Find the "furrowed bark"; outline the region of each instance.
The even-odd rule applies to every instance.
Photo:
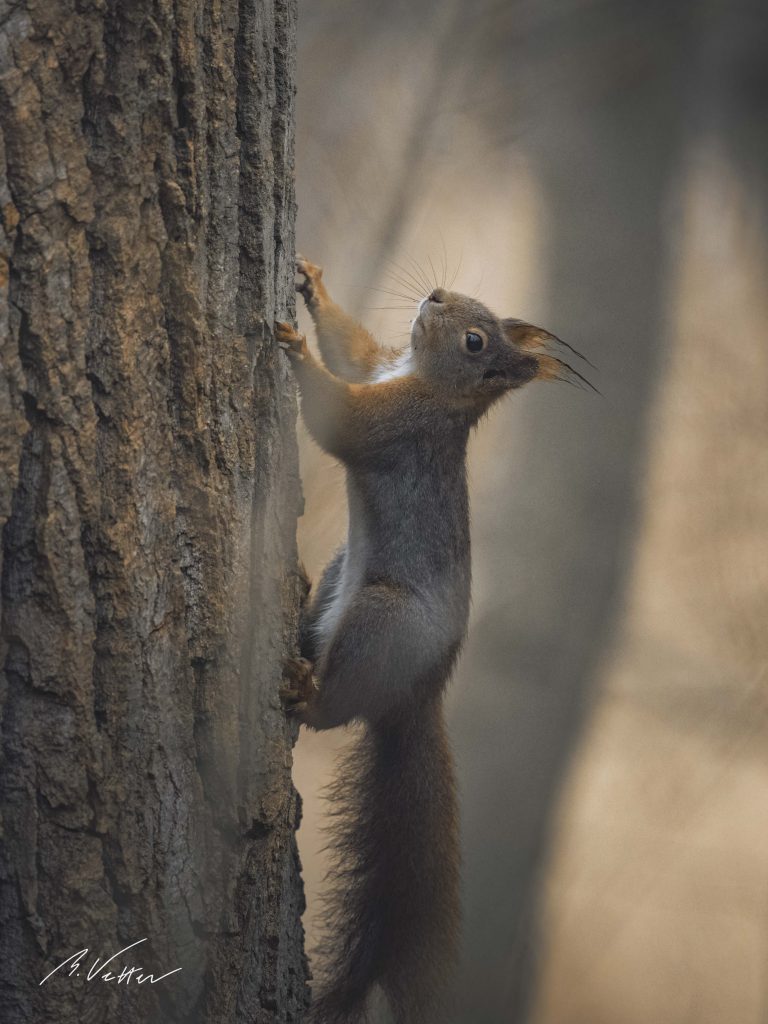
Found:
[[[286,723],[277,694],[283,661],[294,640],[300,586],[296,568],[295,521],[300,499],[294,431],[296,408],[291,374],[270,336],[272,321],[293,317],[293,232],[294,0],[58,0],[0,5],[0,498],[2,594],[2,853],[0,857],[0,1007],[5,1022],[300,1021],[307,1001],[301,918],[303,896],[294,834],[301,810],[289,776],[295,728]],[[155,984],[85,979],[92,962],[146,938],[109,967],[179,972]],[[64,969],[38,984],[57,964],[88,947],[78,977]]]

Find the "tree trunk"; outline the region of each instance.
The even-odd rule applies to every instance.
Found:
[[[27,0],[0,7],[0,171],[2,316],[0,386],[0,520],[2,535],[2,885],[0,1014],[5,1022],[300,1021],[307,1000],[301,914],[303,899],[294,835],[300,807],[289,776],[295,728],[287,724],[277,697],[282,663],[294,640],[300,583],[296,570],[295,519],[300,497],[294,436],[295,403],[290,374],[271,337],[272,320],[292,317],[294,0]],[[101,980],[135,964],[156,976],[183,969],[157,982]],[[146,938],[88,980],[93,963]],[[58,964],[87,947],[87,955],[40,982]]]

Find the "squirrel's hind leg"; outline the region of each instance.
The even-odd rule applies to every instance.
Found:
[[[308,659],[300,657],[298,658],[289,658],[285,663],[283,669],[283,676],[286,683],[280,690],[280,697],[286,707],[288,713],[300,715],[305,711],[309,704],[315,697],[317,690],[314,680],[313,671],[314,666]]]
[[[305,595],[300,608],[299,627],[299,658],[290,658],[284,665],[284,685],[279,692],[287,712],[303,721],[307,720],[308,706],[316,701],[317,693],[314,677],[314,665],[320,655],[323,639],[319,627],[321,619],[338,595],[347,547],[342,546],[325,569],[314,594],[310,596],[310,582],[302,565]]]

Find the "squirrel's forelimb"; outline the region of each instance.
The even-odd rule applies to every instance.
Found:
[[[305,336],[298,333],[290,324],[277,321],[275,325],[275,338],[291,360],[301,393],[303,415],[309,431],[318,444],[330,454],[340,458],[344,457],[349,446],[348,439],[352,426],[351,419],[353,399],[350,385],[336,377],[317,361],[307,347]]]
[[[423,382],[409,376],[375,385],[361,385],[347,382],[334,375],[314,357],[307,345],[305,336],[300,334],[289,324],[277,321],[275,325],[275,337],[291,361],[301,394],[302,413],[307,427],[314,440],[329,454],[348,464],[360,464],[380,462],[393,457],[408,436],[426,426],[435,402],[433,390]]]
[[[304,278],[295,288],[303,297],[314,322],[321,355],[328,368],[337,376],[352,382],[362,382],[367,378],[382,355],[382,349],[371,335],[360,323],[350,316],[330,298],[322,280],[322,269],[298,255],[296,263],[296,272]]]

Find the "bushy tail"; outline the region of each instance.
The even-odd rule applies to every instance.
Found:
[[[336,860],[326,904],[323,940],[319,947],[321,987],[310,1017],[314,1024],[362,1024],[366,1019],[366,1002],[373,985],[383,988],[398,1024],[431,1024],[445,1021],[444,996],[455,963],[459,920],[459,861],[457,808],[452,763],[439,700],[432,700],[371,725],[343,759],[331,791],[333,822],[330,831]]]

